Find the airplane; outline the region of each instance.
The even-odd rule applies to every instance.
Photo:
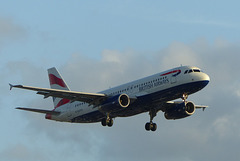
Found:
[[[51,89],[20,85],[14,85],[10,84],[10,91],[13,88],[19,88],[29,90],[37,91],[37,94],[42,95],[46,98],[51,97],[53,98],[54,109],[52,110],[37,109],[33,108],[17,107],[17,109],[46,114],[45,115],[46,119],[63,122],[78,123],[92,123],[101,122],[102,126],[106,126],[110,127],[113,126],[113,119],[120,117],[128,117],[143,113],[148,112],[150,116],[150,121],[145,124],[145,129],[148,131],[156,131],[158,125],[152,121],[159,111],[163,112],[166,119],[170,120],[181,119],[193,115],[196,109],[204,109],[209,106],[196,105],[192,102],[187,100],[188,96],[201,90],[210,82],[210,77],[200,69],[198,67],[190,66],[181,66],[176,68],[175,68],[159,73],[112,88],[96,93],[91,93],[71,91],[61,75],[55,67],[48,69],[48,73]],[[177,99],[183,99],[180,101],[173,101]]]

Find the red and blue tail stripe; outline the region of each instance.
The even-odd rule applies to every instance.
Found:
[[[62,87],[66,87],[66,85],[63,80],[59,78],[52,74],[49,74],[50,85],[52,85],[56,84]]]

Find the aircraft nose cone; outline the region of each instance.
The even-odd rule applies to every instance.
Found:
[[[209,75],[205,74],[204,79],[205,80],[209,82],[210,82],[210,78]]]
[[[202,81],[209,82],[210,81],[210,77],[205,73],[200,73],[196,75],[195,75],[193,80],[196,81]]]
[[[201,81],[202,81],[204,87],[207,86],[210,81],[210,78],[207,74],[203,73],[201,77]]]

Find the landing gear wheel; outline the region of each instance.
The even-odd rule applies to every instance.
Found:
[[[109,119],[107,123],[108,127],[112,127],[113,125],[113,120],[111,119]]]
[[[151,127],[151,124],[149,122],[145,124],[145,129],[148,131],[150,131]]]
[[[101,121],[102,126],[106,126],[107,125],[107,121],[106,118],[103,118]]]
[[[156,123],[152,123],[151,130],[152,131],[156,131],[157,127],[157,124]]]
[[[150,131],[156,131],[157,127],[157,124],[155,123],[151,123],[149,122],[145,124],[145,129],[148,131],[152,130]]]
[[[110,127],[113,126],[113,122],[112,118],[108,118],[107,120],[107,118],[103,118],[101,121],[102,126],[106,126]]]

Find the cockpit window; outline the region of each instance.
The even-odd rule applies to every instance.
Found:
[[[192,71],[196,72],[200,72],[200,70],[199,69],[195,69]]]
[[[189,69],[191,70],[187,70],[183,73],[185,74],[195,72],[195,73],[200,72],[201,72],[200,69]]]

